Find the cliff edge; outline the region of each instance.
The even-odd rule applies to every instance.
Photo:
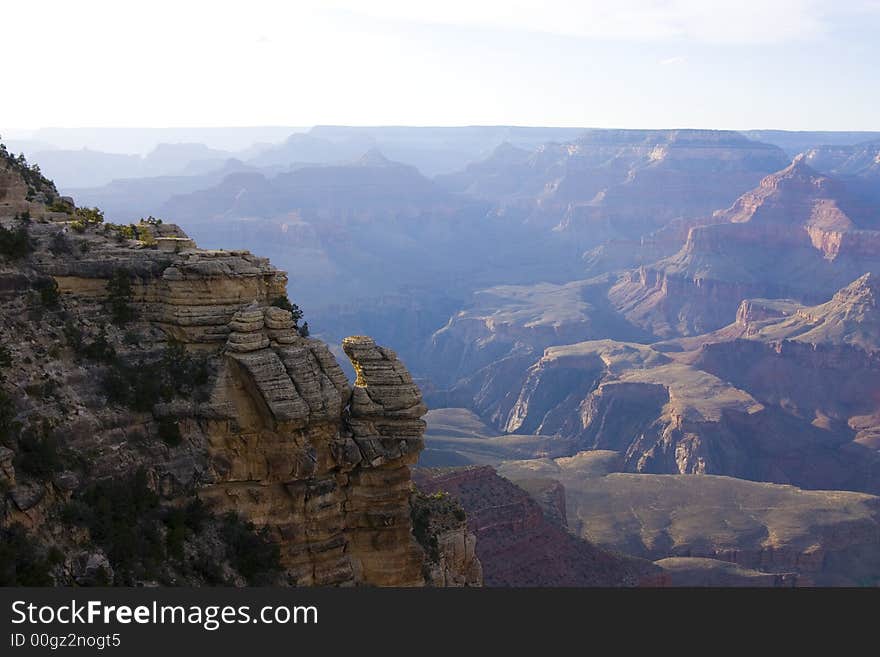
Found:
[[[0,475],[0,530],[17,549],[2,576],[14,583],[216,584],[285,583],[296,585],[480,585],[480,566],[473,553],[450,554],[442,547],[474,542],[463,522],[441,523],[446,536],[437,549],[434,534],[414,536],[410,468],[423,446],[422,394],[395,353],[364,336],[347,337],[342,346],[359,376],[352,386],[325,342],[309,337],[298,310],[286,297],[287,274],[246,251],[202,250],[178,227],[151,218],[132,225],[108,224],[96,208],[78,208],[22,159],[4,152],[0,161]]]

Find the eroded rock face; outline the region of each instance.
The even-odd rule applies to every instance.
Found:
[[[14,172],[10,171],[4,165],[0,164],[0,199],[4,212],[14,214],[29,208],[26,197],[27,193],[27,186],[24,180]]]
[[[694,130],[588,130],[570,143],[547,143],[531,153],[506,144],[501,146],[485,161],[472,163],[461,173],[437,177],[440,184],[454,190],[489,199],[528,214],[530,221],[547,224],[565,232],[570,240],[594,241],[598,235],[605,237],[635,236],[677,217],[702,214],[732,201],[736,190],[746,190],[765,175],[785,164],[785,155],[776,147],[748,140],[735,132]]]
[[[361,335],[345,340],[344,348],[359,376],[352,387],[325,342],[302,336],[291,312],[270,304],[286,296],[287,274],[246,251],[199,250],[177,226],[144,222],[136,226],[136,238],[114,226],[73,226],[70,213],[37,215],[25,225],[5,206],[0,206],[2,224],[26,226],[33,250],[17,261],[0,260],[0,276],[15,283],[15,293],[1,297],[0,331],[11,365],[4,368],[4,395],[8,394],[15,419],[50,437],[66,451],[90,461],[88,477],[72,471],[52,472],[39,480],[31,472],[18,471],[15,450],[0,446],[0,483],[9,494],[0,506],[0,522],[18,522],[68,553],[96,554],[87,530],[63,532],[50,519],[58,507],[91,482],[144,470],[147,483],[168,506],[185,505],[198,496],[218,518],[230,510],[263,531],[279,546],[284,578],[294,585],[478,585],[481,580],[472,540],[462,528],[441,535],[436,553],[429,558],[412,533],[410,468],[423,447],[425,406],[419,388],[394,352]],[[150,398],[153,382],[145,379],[121,395],[147,366],[156,378],[190,360],[201,363],[200,379],[184,368],[180,384]],[[23,191],[4,182],[4,199]],[[428,566],[442,564],[439,575]]]
[[[210,483],[199,490],[199,495],[221,509],[237,510],[261,527],[268,527],[282,549],[282,563],[298,585],[349,585],[412,586],[425,584],[425,553],[412,536],[409,467],[423,447],[425,405],[408,372],[393,352],[362,336],[347,339],[343,346],[359,376],[352,388],[325,343],[299,336],[289,311],[251,304],[236,312],[230,321],[225,353],[209,402],[196,414],[195,423],[207,442]],[[452,559],[443,578],[429,578],[427,584],[464,584],[457,578],[457,545],[454,540],[440,549]]]
[[[490,380],[477,390],[472,408],[493,410],[481,416],[497,430],[547,436],[541,454],[564,456],[582,450],[613,450],[621,455],[623,471],[662,474],[716,474],[816,488],[859,490],[876,493],[880,461],[871,448],[877,444],[880,424],[875,397],[867,392],[879,388],[877,355],[863,349],[874,337],[872,295],[866,292],[867,281],[861,279],[825,307],[792,309],[792,303],[760,301],[744,306],[738,322],[714,334],[653,345],[600,340],[548,348],[537,360],[512,363],[513,369],[506,373],[500,363],[481,372]],[[796,339],[763,340],[780,332]],[[750,333],[752,339],[737,339],[742,333]],[[807,341],[820,338],[825,342],[814,344]]]
[[[686,242],[678,253],[623,275],[609,293],[610,301],[631,321],[662,337],[694,335],[718,329],[733,321],[741,300],[752,297],[773,298],[795,298],[807,303],[817,303],[867,271],[877,273],[880,263],[880,234],[877,230],[876,205],[863,201],[840,181],[820,175],[799,156],[786,168],[763,179],[758,187],[743,195],[727,210],[719,211],[689,229]]]
[[[758,187],[740,197],[731,207],[708,216],[689,229],[686,242],[678,253],[623,275],[608,294],[612,304],[632,322],[661,337],[695,335],[720,328],[733,321],[740,302],[747,298],[795,298],[804,303],[818,303],[861,275],[880,270],[880,237],[875,204],[860,198],[842,182],[819,174],[799,156],[786,168],[763,179]]]
[[[482,564],[475,554],[476,536],[467,526],[465,512],[459,503],[447,493],[442,491],[429,494],[417,490],[412,494],[411,503],[415,536],[425,551],[427,558],[424,570],[427,582],[434,586],[483,586]]]
[[[244,305],[255,301],[264,305],[285,294],[287,275],[272,266],[266,258],[257,257],[245,251],[213,251],[185,248],[176,253],[159,249],[132,249],[129,243],[118,244],[109,241],[99,242],[80,258],[60,259],[46,255],[40,267],[57,280],[60,291],[81,298],[101,299],[106,296],[106,282],[118,269],[130,273],[134,295],[132,301],[146,319],[152,321],[172,337],[185,343],[213,346],[226,341],[232,316]]]
[[[282,546],[284,563],[298,584],[337,584],[473,586],[482,584],[480,565],[474,554],[474,537],[461,520],[434,530],[434,543],[427,552],[413,537],[410,505],[411,485],[409,469],[423,447],[425,405],[408,371],[392,351],[361,335],[345,339],[343,347],[359,377],[351,388],[328,348],[319,341],[298,337],[288,312],[251,305],[235,314],[231,322],[226,361],[211,399],[212,418],[206,425],[211,466],[219,481],[202,489],[200,494],[223,508],[246,509],[257,524],[271,528]],[[424,520],[438,526],[436,517]]]

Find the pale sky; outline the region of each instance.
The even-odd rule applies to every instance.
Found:
[[[880,1],[741,0],[722,3],[696,0],[490,0],[342,0],[270,2],[265,0],[197,1],[42,0],[5,2],[0,15],[4,48],[3,100],[0,104],[0,130],[46,127],[173,127],[340,124],[351,125],[458,125],[491,124],[618,127],[770,128],[828,130],[880,130]]]

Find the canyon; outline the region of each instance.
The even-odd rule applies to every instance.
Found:
[[[44,431],[94,463],[88,481],[146,469],[148,485],[169,507],[201,499],[219,519],[233,510],[278,552],[279,576],[296,584],[554,586],[749,586],[870,585],[880,581],[877,496],[880,492],[880,310],[880,215],[874,134],[653,130],[432,132],[428,129],[346,131],[327,128],[300,135],[248,159],[162,178],[139,178],[74,192],[134,219],[139,203],[164,220],[73,227],[82,210],[52,188],[35,189],[12,174],[0,179],[4,225],[14,231],[27,208],[32,249],[23,260],[5,262],[0,287],[6,305],[4,334],[26,336],[10,350],[17,423],[37,412],[53,425]],[[57,509],[85,495],[76,468],[66,466],[41,483],[21,471],[21,449],[13,443],[0,453],[10,519],[39,531],[46,546],[60,539]],[[205,368],[197,386],[176,388],[147,408],[123,409],[102,386],[108,371],[155,362],[180,349]],[[111,318],[119,269],[126,271],[133,319],[119,327]],[[103,563],[110,550],[89,543],[80,526],[77,559],[63,565],[68,574],[84,563]],[[192,535],[185,547],[223,553],[221,520],[210,520],[211,540]],[[303,335],[299,311],[285,299],[288,289],[310,322]],[[60,305],[39,309],[43,299],[55,285]],[[60,428],[65,417],[77,417],[69,438]],[[177,564],[161,577],[184,577]],[[76,348],[69,322],[83,333]],[[243,581],[228,558],[229,578]]]

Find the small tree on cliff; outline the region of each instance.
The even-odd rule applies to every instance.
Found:
[[[107,284],[108,302],[113,323],[119,325],[123,325],[134,318],[134,310],[131,305],[131,301],[133,296],[129,272],[123,269],[117,269]]]
[[[288,297],[285,295],[275,298],[271,303],[271,305],[291,312],[292,317],[294,324],[294,328],[299,329],[299,321],[303,318],[303,313],[299,307],[295,304],[291,303]]]

